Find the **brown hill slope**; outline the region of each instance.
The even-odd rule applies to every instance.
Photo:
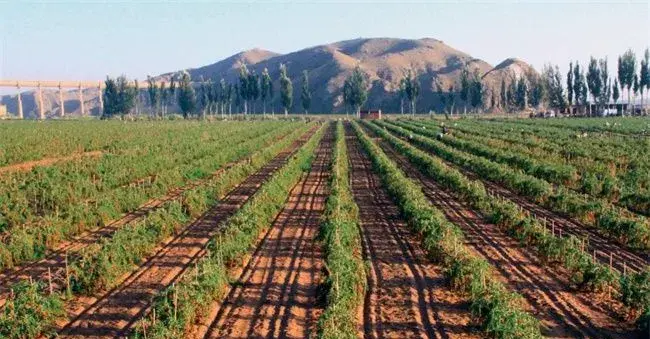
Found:
[[[418,111],[441,110],[440,98],[436,92],[440,87],[445,93],[453,86],[457,92],[461,69],[467,64],[470,69],[478,69],[489,89],[495,88],[497,92],[502,78],[523,72],[534,71],[531,67],[521,60],[507,59],[494,68],[486,62],[451,47],[439,40],[433,39],[360,38],[311,47],[287,54],[280,54],[260,49],[254,49],[239,53],[213,64],[188,70],[194,80],[207,79],[218,81],[223,78],[232,83],[237,83],[239,67],[244,63],[252,71],[260,73],[267,67],[275,82],[274,87],[276,91],[273,102],[268,104],[268,111],[279,111],[278,81],[280,64],[286,64],[294,86],[294,104],[292,112],[302,112],[300,100],[300,79],[303,70],[308,70],[312,95],[312,112],[342,112],[346,109],[343,104],[341,90],[345,79],[358,64],[370,81],[371,86],[366,107],[379,108],[386,112],[400,112],[400,101],[397,92],[400,80],[411,70],[417,74],[422,89],[420,98],[417,103]],[[86,107],[93,108],[97,99],[88,93]],[[56,111],[57,101],[48,107],[49,100],[46,100],[46,111]],[[173,73],[164,73],[157,78],[168,80]],[[261,112],[261,103],[254,103],[254,112]],[[36,111],[35,106],[25,107],[26,112],[31,110]],[[23,97],[34,102],[33,97],[29,99],[30,94],[26,93]],[[15,112],[14,104],[8,104],[10,111]]]

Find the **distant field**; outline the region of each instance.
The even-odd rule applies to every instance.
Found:
[[[625,338],[641,337],[644,324],[650,319],[650,137],[646,136],[650,118],[546,119],[494,119],[391,116],[375,121],[344,121],[345,115],[295,115],[286,120],[222,121],[0,121],[0,337],[34,338],[40,335],[167,338],[275,336],[340,338],[363,337],[420,337],[439,333],[468,338],[606,337]]]

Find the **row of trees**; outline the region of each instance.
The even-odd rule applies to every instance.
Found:
[[[214,83],[210,80],[193,82],[189,73],[185,72],[172,75],[168,87],[165,81],[158,82],[152,77],[147,78],[146,98],[152,111],[152,115],[163,116],[168,113],[168,108],[176,104],[185,118],[194,115],[232,114],[233,105],[244,114],[255,113],[256,104],[261,100],[263,114],[267,114],[267,103],[274,98],[274,86],[269,71],[265,68],[261,75],[249,71],[245,64],[240,67],[238,82],[233,84],[221,79],[219,83]],[[117,115],[126,115],[138,110],[141,93],[136,80],[132,86],[124,75],[113,79],[107,76],[105,89],[103,94],[104,106],[102,117],[106,118]],[[286,116],[293,105],[293,84],[287,73],[287,65],[279,65],[280,102]],[[311,93],[307,71],[302,71],[302,77],[301,94],[300,98],[304,112],[308,113],[311,106]]]
[[[598,59],[591,57],[586,69],[575,62],[570,63],[565,82],[557,66],[545,65],[540,73],[531,72],[502,79],[501,84],[495,88],[486,85],[478,69],[471,70],[466,66],[462,69],[458,83],[450,86],[446,92],[439,83],[435,84],[435,93],[442,103],[443,111],[453,113],[459,100],[462,104],[464,113],[469,108],[474,111],[485,109],[499,109],[507,111],[522,110],[529,108],[548,108],[573,112],[575,107],[580,107],[592,114],[592,104],[598,110],[605,108],[612,102],[617,103],[623,91],[627,91],[628,103],[640,93],[643,105],[644,93],[650,90],[650,51],[646,50],[637,72],[636,56],[629,50],[618,58],[617,77],[611,78],[607,59]],[[246,114],[256,112],[257,103],[261,105],[263,115],[267,113],[267,104],[274,101],[274,82],[266,67],[260,76],[242,64],[236,83],[204,81],[192,82],[189,73],[183,72],[172,76],[168,87],[165,82],[157,82],[148,76],[146,96],[153,111],[162,116],[168,113],[169,106],[177,105],[184,117],[192,115],[232,114],[232,108]],[[107,78],[104,93],[104,117],[120,114],[130,114],[134,109],[138,112],[140,93],[137,82],[132,87],[124,76],[113,79]],[[358,65],[345,81],[342,90],[344,104],[358,114],[368,98],[369,80]],[[411,115],[417,111],[416,103],[422,92],[418,74],[409,70],[400,82],[398,92],[401,113],[404,114],[404,104],[409,103]],[[293,106],[293,85],[285,65],[280,64],[277,82],[279,86],[279,102],[286,116]],[[308,72],[304,70],[301,79],[300,100],[305,114],[310,111],[312,100]]]

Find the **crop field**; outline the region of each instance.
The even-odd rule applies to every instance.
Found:
[[[7,121],[0,124],[0,338],[86,337],[177,338],[423,338],[649,338],[650,317],[650,118],[556,119],[408,119],[398,116],[383,120],[344,120],[330,116],[319,119],[228,121]]]

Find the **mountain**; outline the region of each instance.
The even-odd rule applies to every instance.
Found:
[[[472,70],[478,69],[488,89],[498,91],[498,86],[503,78],[509,79],[510,75],[534,71],[531,66],[518,59],[507,59],[495,67],[482,60],[469,55],[435,39],[360,38],[310,47],[287,54],[280,54],[260,49],[254,49],[242,52],[212,64],[188,70],[193,80],[208,79],[218,82],[222,78],[231,83],[237,83],[240,65],[246,64],[249,70],[261,74],[266,67],[274,81],[274,86],[276,93],[274,101],[268,104],[269,110],[280,111],[278,91],[279,64],[285,64],[294,86],[294,104],[292,112],[302,111],[300,102],[301,76],[304,69],[308,72],[312,94],[312,112],[342,112],[346,109],[343,104],[341,91],[345,80],[358,65],[368,78],[371,84],[366,107],[381,109],[385,112],[400,112],[400,101],[397,91],[400,81],[410,70],[416,73],[421,86],[421,95],[417,103],[418,111],[441,110],[440,96],[434,92],[440,89],[446,93],[452,87],[457,91],[462,68],[466,65]],[[162,74],[155,78],[168,81],[175,72]],[[257,112],[261,112],[261,104],[257,103],[253,109]],[[92,101],[92,97],[85,94],[88,101]],[[46,104],[46,111],[53,109]],[[9,111],[15,112],[10,104]]]

